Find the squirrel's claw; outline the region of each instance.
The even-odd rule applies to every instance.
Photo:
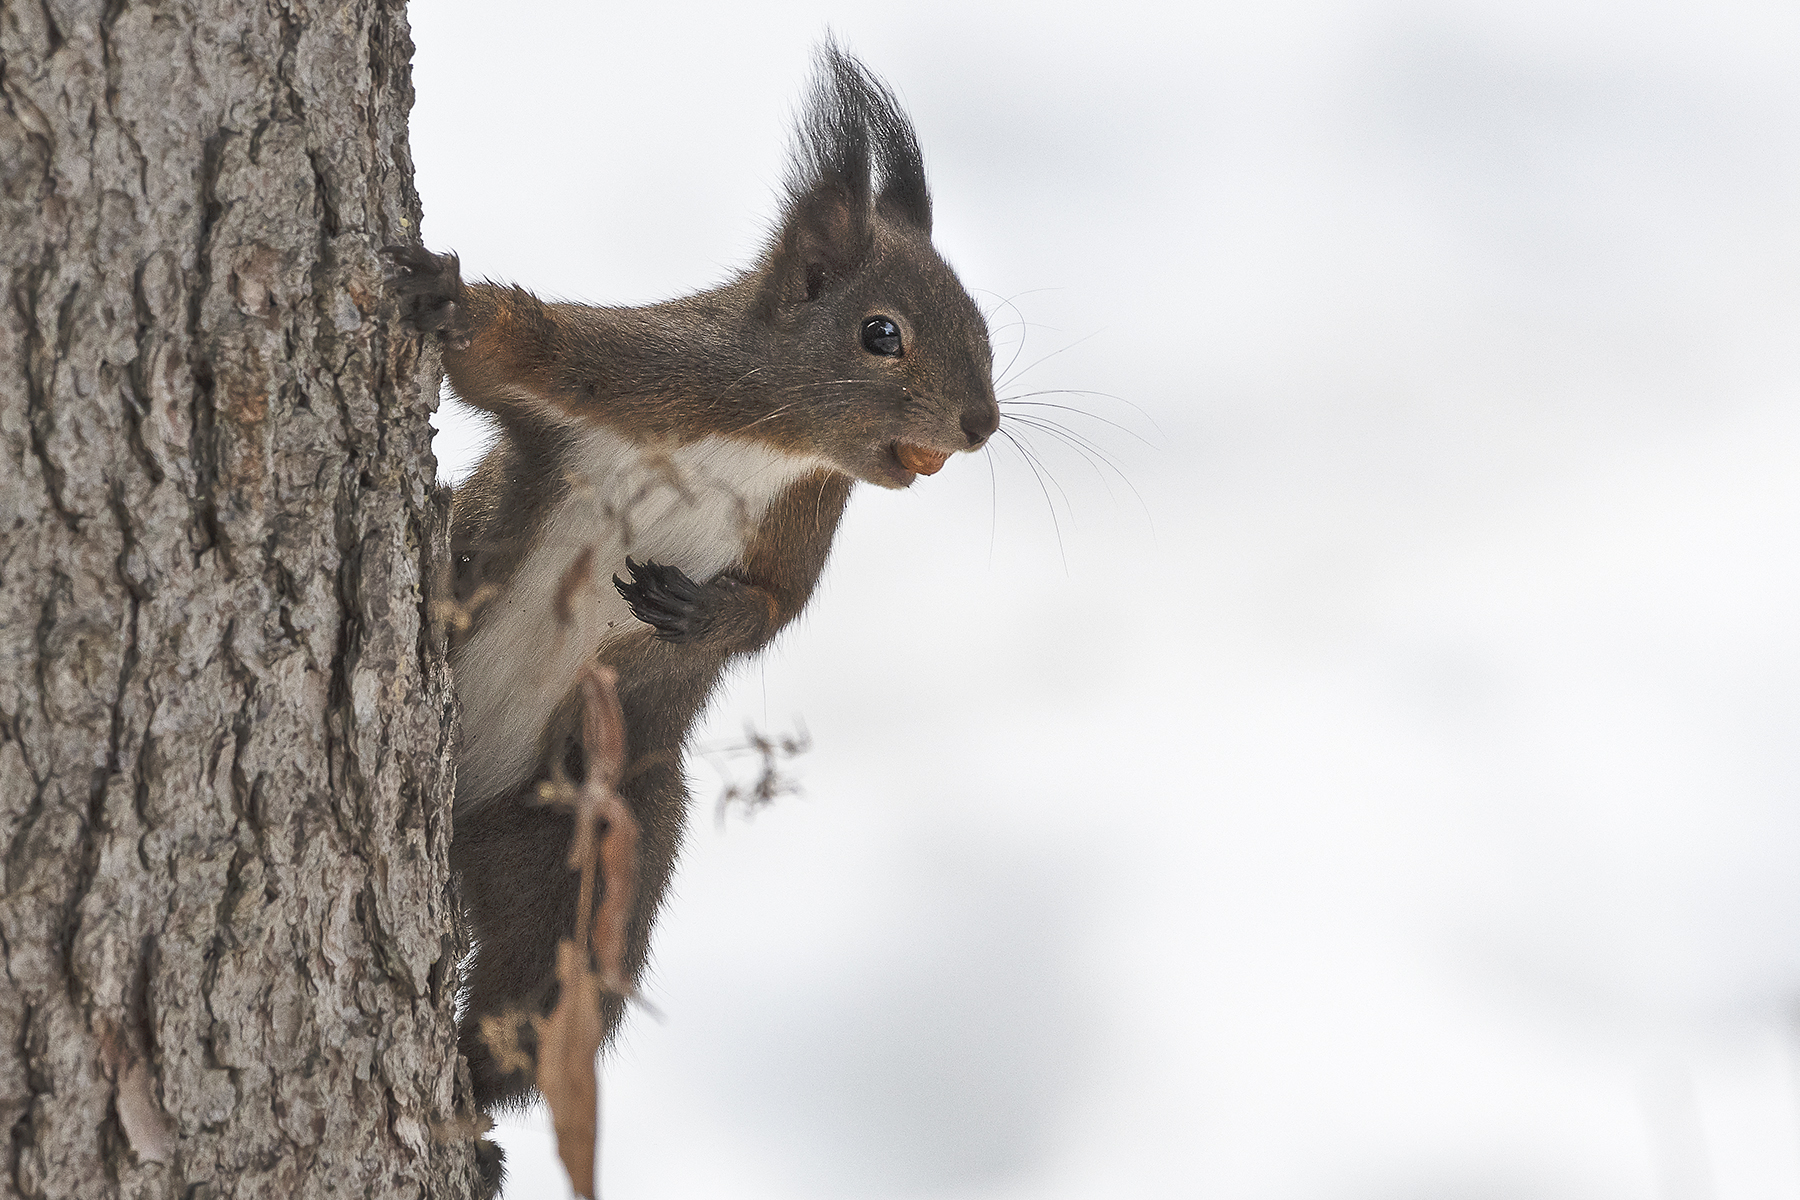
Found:
[[[417,333],[440,333],[452,349],[467,349],[471,339],[458,258],[453,254],[437,255],[421,246],[389,245],[380,252],[384,262],[384,277],[389,288],[401,301],[401,322]]]
[[[636,562],[628,556],[624,563],[632,579],[628,582],[615,575],[612,582],[637,619],[653,626],[659,639],[675,643],[689,642],[703,636],[713,619],[705,606],[704,589],[677,567],[651,562]]]

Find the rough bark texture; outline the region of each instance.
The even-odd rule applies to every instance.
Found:
[[[4,1191],[37,1197],[458,1196],[471,1190],[470,1142],[449,1129],[459,1097],[452,1020],[455,954],[448,887],[450,691],[423,594],[441,549],[427,426],[436,372],[389,322],[376,248],[415,237],[418,213],[406,140],[411,44],[402,6],[374,2],[6,0],[0,6],[0,783],[0,1119],[6,1130]]]

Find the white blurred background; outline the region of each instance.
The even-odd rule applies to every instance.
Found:
[[[604,1068],[603,1189],[612,1200],[1070,1200],[1103,1196],[1278,1200],[1767,1200],[1800,1196],[1800,6],[1787,3],[1321,0],[1218,4],[491,4],[417,3],[414,147],[430,246],[459,250],[466,270],[597,303],[640,303],[713,285],[755,256],[773,213],[789,119],[827,24],[900,92],[918,123],[937,202],[938,244],[993,315],[1013,394],[1081,410],[1015,407],[1098,447],[1098,466],[1047,431],[1017,428],[1041,469],[1003,441],[900,494],[859,490],[810,613],[717,698],[702,746],[804,723],[816,745],[792,768],[804,791],[751,818],[713,819],[719,777],[698,761],[692,833],[647,988],[664,1019],[636,1016]],[[515,1199],[567,1194],[541,1110],[504,1127]],[[448,479],[473,465],[481,430],[450,404],[437,448]]]

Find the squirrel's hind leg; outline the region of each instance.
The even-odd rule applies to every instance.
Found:
[[[459,1046],[469,1063],[476,1104],[483,1113],[524,1102],[533,1088],[537,1046],[532,1017],[547,1015],[556,1001],[556,946],[573,935],[581,875],[568,866],[575,821],[567,809],[537,802],[535,781],[456,817],[451,857],[475,945],[463,982],[468,1003],[459,1026]],[[676,756],[660,756],[634,775],[629,768],[619,791],[639,823],[638,893],[628,925],[624,964],[627,979],[637,980],[645,962],[650,928],[671,874],[686,806],[686,792]],[[609,1041],[624,1016],[624,997],[608,994],[601,998],[603,1036]]]

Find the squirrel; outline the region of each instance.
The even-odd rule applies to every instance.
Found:
[[[574,930],[578,876],[567,867],[573,816],[536,800],[540,783],[557,775],[578,778],[576,679],[595,658],[616,670],[627,742],[620,794],[640,826],[638,900],[627,931],[626,971],[636,981],[682,836],[688,799],[680,755],[692,726],[730,661],[761,649],[802,610],[816,585],[854,482],[904,489],[960,452],[979,450],[1000,424],[986,319],[931,242],[931,202],[915,131],[888,87],[828,39],[796,131],[780,221],[758,262],[715,289],[638,308],[547,302],[520,287],[462,280],[457,257],[401,245],[383,251],[408,329],[440,337],[444,369],[457,397],[497,419],[499,437],[451,499],[451,586],[468,626],[452,632],[449,659],[462,712],[451,857],[475,945],[459,1036],[481,1111],[524,1101],[533,1086],[528,1069],[508,1069],[481,1036],[483,1016],[545,1011],[555,992],[555,944]],[[607,1037],[618,1028],[624,1000],[603,1000]]]

